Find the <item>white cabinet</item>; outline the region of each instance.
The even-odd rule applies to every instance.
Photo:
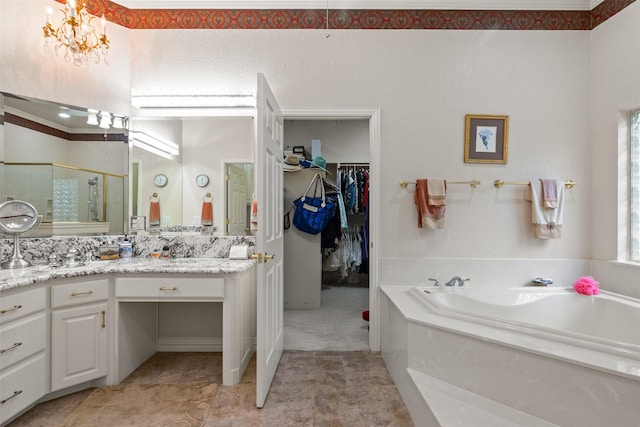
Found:
[[[2,424],[40,399],[46,393],[46,360],[45,356],[46,338],[46,327],[45,314],[46,294],[45,287],[14,292],[2,296],[0,303],[0,424]]]
[[[74,385],[106,376],[108,372],[108,350],[110,327],[108,308],[109,283],[108,279],[95,280],[53,285],[51,289],[51,391],[55,391]]]
[[[223,385],[238,384],[255,350],[256,324],[255,310],[256,305],[255,268],[239,273],[224,273],[216,276],[152,275],[142,275],[115,278],[115,312],[117,329],[114,338],[114,376],[116,382],[120,382],[148,358],[159,349],[161,338],[159,331],[159,304],[167,305],[172,304],[177,309],[188,309],[188,305],[194,303],[199,305],[198,309],[192,311],[204,314],[203,310],[214,309],[214,305],[201,303],[222,303],[222,331]],[[194,330],[212,329],[218,325],[206,324],[191,325],[173,315],[176,325],[172,330],[176,331],[181,330],[185,334],[175,338],[175,347],[189,348],[195,345],[201,345],[203,337],[193,336]]]

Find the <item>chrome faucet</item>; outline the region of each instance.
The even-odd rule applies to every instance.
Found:
[[[65,265],[69,266],[73,266],[75,265],[77,261],[76,257],[78,253],[76,249],[72,248],[71,247],[65,256]]]
[[[458,286],[464,286],[464,282],[470,280],[469,278],[463,279],[462,280],[459,276],[455,276],[449,280],[445,285],[446,286],[451,286],[449,287]]]

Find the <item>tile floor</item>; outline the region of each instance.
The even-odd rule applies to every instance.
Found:
[[[255,408],[255,363],[250,364],[240,384],[232,386],[221,386],[221,353],[157,353],[135,371],[119,385],[100,389],[91,389],[39,404],[9,425],[13,427],[35,426],[48,427],[86,427],[164,426],[168,427],[277,426],[413,426],[410,416],[387,370],[380,354],[366,351],[339,352],[285,351],[282,358],[264,408]]]

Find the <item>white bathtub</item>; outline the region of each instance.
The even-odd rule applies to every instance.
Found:
[[[542,337],[584,348],[640,360],[640,300],[604,291],[594,296],[580,295],[571,288],[537,287],[502,288],[468,287],[419,287],[414,289],[414,295],[431,310],[439,315],[475,321],[474,322],[517,331],[534,336]]]
[[[431,418],[438,420],[424,425],[529,426],[568,426],[637,425],[640,413],[640,300],[606,292],[593,296],[580,295],[570,288],[542,287],[500,288],[480,287],[428,287],[382,286],[382,355],[415,421]],[[464,420],[469,414],[485,423]]]

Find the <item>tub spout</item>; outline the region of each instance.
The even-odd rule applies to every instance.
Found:
[[[455,276],[449,280],[446,284],[445,286],[464,286],[464,282],[470,280],[469,278],[463,279],[462,280],[459,276]]]

